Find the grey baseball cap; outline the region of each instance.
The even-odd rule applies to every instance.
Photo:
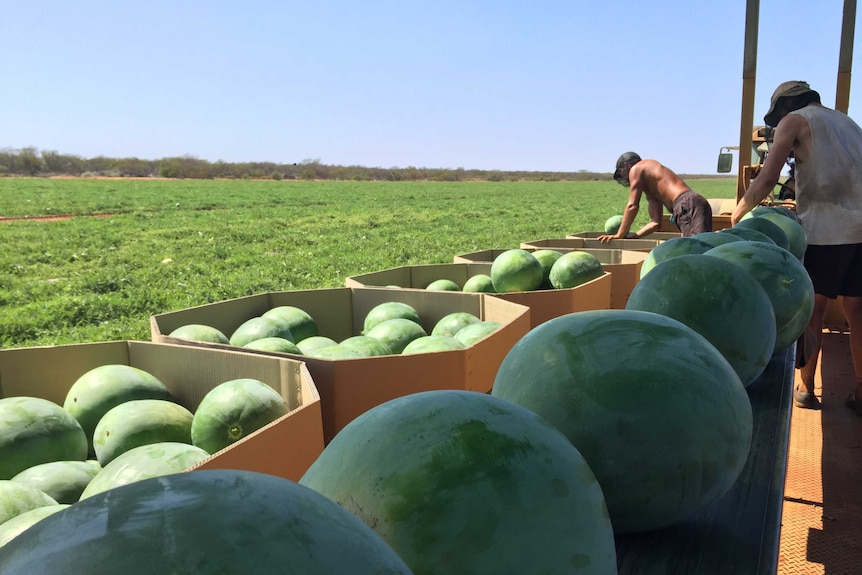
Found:
[[[764,117],[765,124],[775,127],[780,119],[777,116],[776,109],[779,99],[787,97],[792,97],[802,95],[813,91],[808,83],[803,81],[788,81],[779,85],[773,93],[769,110]]]
[[[616,168],[614,174],[614,180],[620,180],[621,176],[621,171],[624,166],[629,163],[636,163],[642,160],[642,159],[637,153],[633,152],[626,152],[621,155],[618,159],[616,163]]]

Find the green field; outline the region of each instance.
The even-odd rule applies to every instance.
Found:
[[[600,230],[607,217],[621,212],[629,191],[612,181],[569,182],[405,182],[299,181],[0,178],[0,293],[0,348],[130,339],[149,340],[150,315],[262,292],[344,286],[345,277],[396,266],[450,262],[455,254],[487,249],[517,247],[522,241],[564,237],[572,232]],[[688,184],[708,198],[735,198],[735,179],[694,179]],[[643,200],[636,226],[646,222],[646,204]],[[59,220],[39,219],[59,215],[76,216]]]

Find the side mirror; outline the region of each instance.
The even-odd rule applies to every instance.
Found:
[[[729,151],[720,151],[718,158],[717,169],[717,173],[727,173],[731,172],[733,160],[733,154]],[[727,148],[722,148],[722,150],[727,150]]]
[[[730,173],[732,169],[733,157],[731,153],[727,152],[725,153],[720,153],[718,158],[717,169],[717,173]]]

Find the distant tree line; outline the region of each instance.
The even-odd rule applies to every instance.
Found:
[[[549,181],[568,180],[577,181],[610,179],[611,174],[579,170],[574,172],[512,171],[435,168],[401,167],[384,168],[376,167],[328,165],[317,159],[306,159],[296,163],[250,162],[235,163],[220,161],[212,162],[191,156],[169,157],[153,160],[134,158],[111,158],[100,156],[88,158],[28,147],[19,149],[0,148],[0,176],[147,177],[186,179],[258,179],[291,180],[446,181],[513,181],[528,180]]]

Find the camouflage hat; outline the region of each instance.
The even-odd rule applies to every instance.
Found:
[[[793,97],[805,94],[811,92],[815,92],[810,87],[808,83],[803,81],[788,81],[779,85],[773,93],[769,110],[764,117],[765,124],[775,127],[780,119],[777,116],[776,109],[779,99],[789,97]]]
[[[626,164],[632,163],[636,163],[642,160],[642,159],[637,153],[633,152],[626,152],[621,155],[618,159],[616,163],[616,169],[614,173],[614,179],[619,181],[621,177],[621,171]]]

